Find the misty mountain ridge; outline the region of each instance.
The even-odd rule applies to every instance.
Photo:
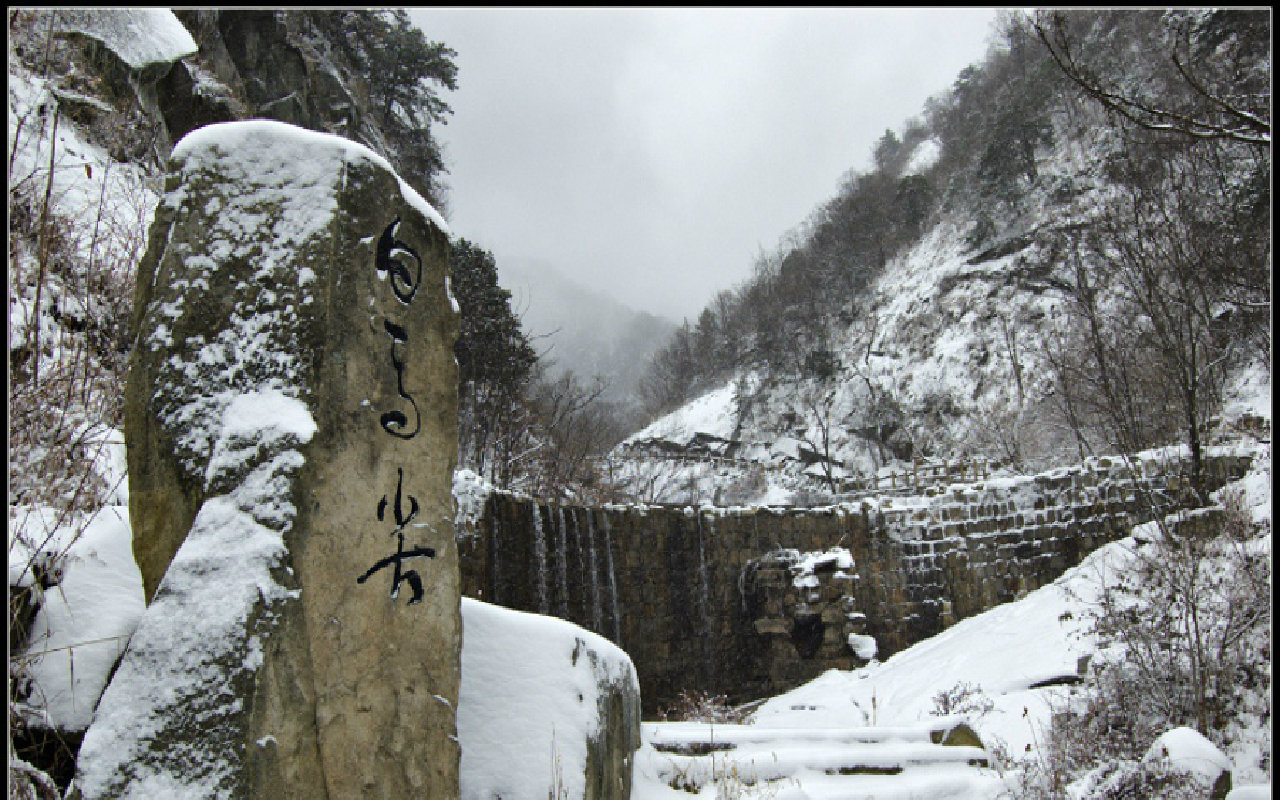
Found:
[[[670,320],[634,308],[568,278],[544,260],[515,257],[497,261],[500,284],[512,294],[511,304],[552,378],[570,372],[588,382],[598,377],[606,383],[603,399],[628,408],[635,405],[640,378],[651,355],[665,343],[677,326]]]

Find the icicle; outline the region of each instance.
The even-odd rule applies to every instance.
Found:
[[[531,506],[535,536],[534,543],[535,557],[538,563],[537,592],[538,607],[539,613],[545,615],[549,613],[549,607],[547,593],[547,545],[542,525],[540,509],[536,501],[531,501]]]
[[[558,616],[564,619],[568,619],[567,596],[567,530],[565,520],[564,508],[561,504],[558,508],[558,529],[559,538],[557,544],[558,553],[557,575],[559,594],[557,604]]]
[[[584,544],[583,529],[578,508],[571,508],[569,514],[569,519],[572,523],[579,573],[575,575],[575,584],[585,592],[586,582],[584,574],[587,568],[587,556],[585,551],[586,545]],[[577,620],[583,627],[587,627],[588,601],[584,594],[581,598],[581,615]]]
[[[621,647],[620,618],[617,586],[611,542],[611,530],[607,514],[602,515],[602,520],[605,536],[606,566],[609,578],[611,597],[611,609],[613,625],[613,641]]]
[[[709,599],[710,587],[709,569],[706,556],[706,536],[703,530],[701,510],[696,513],[697,522],[699,557],[699,604],[703,627],[702,633],[704,661],[709,677],[714,675],[714,660],[711,656],[712,632],[712,626],[709,611],[710,603]]]
[[[501,604],[499,587],[501,579],[500,557],[501,547],[499,516],[496,503],[490,499],[490,525],[491,541],[490,552],[493,578],[489,602],[496,604]]]
[[[592,601],[592,630],[601,634],[603,626],[602,605],[598,571],[597,552],[594,526],[592,516],[592,509],[587,508],[582,510],[586,517],[587,525],[586,524],[589,552],[589,561]]]

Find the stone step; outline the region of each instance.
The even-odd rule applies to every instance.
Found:
[[[672,786],[696,791],[712,782],[730,780],[749,785],[800,778],[811,797],[829,800],[845,796],[867,797],[867,792],[888,791],[909,781],[913,792],[934,784],[940,791],[947,786],[964,786],[977,769],[990,766],[989,756],[961,718],[943,718],[916,726],[864,728],[773,728],[750,725],[714,725],[702,723],[644,723],[643,737],[660,755],[656,762],[660,779]]]
[[[963,716],[947,716],[908,726],[825,728],[774,727],[751,725],[692,722],[664,722],[644,723],[645,739],[659,751],[692,754],[699,750],[706,752],[732,749],[742,745],[779,742],[862,744],[916,742],[944,745],[970,745],[981,747],[981,743]]]

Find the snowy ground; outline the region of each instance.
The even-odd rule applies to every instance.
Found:
[[[1094,643],[1087,631],[1087,615],[1098,594],[1133,557],[1138,543],[1130,536],[1099,549],[1059,579],[1019,600],[964,620],[940,634],[887,659],[850,672],[833,670],[794,690],[766,701],[754,714],[753,724],[777,729],[840,729],[862,726],[908,726],[926,721],[939,712],[938,695],[951,690],[972,690],[963,709],[989,752],[1003,754],[1012,761],[1039,758],[1053,712],[1064,708],[1070,686],[1032,687],[1039,682],[1077,674],[1080,659],[1095,653]],[[1269,783],[1269,776],[1257,767],[1259,741],[1271,742],[1269,728],[1247,730],[1229,756],[1237,787]],[[669,800],[690,795],[667,786],[659,777],[666,755],[646,745],[638,759],[634,797],[638,800]],[[1232,487],[1243,491],[1257,521],[1271,519],[1270,459],[1268,446],[1252,472]],[[792,797],[821,797],[829,776],[801,771],[788,781],[742,790],[741,797]],[[1016,768],[999,780],[983,781],[976,775],[957,797],[995,798],[1016,788]],[[873,797],[937,796],[938,788],[906,782]],[[707,785],[699,796],[718,797],[715,786]],[[1269,537],[1257,544],[1270,549]]]

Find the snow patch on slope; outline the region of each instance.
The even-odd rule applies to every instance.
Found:
[[[705,394],[657,420],[626,439],[623,445],[632,445],[654,440],[661,440],[683,446],[689,445],[699,433],[727,441],[732,438],[737,422],[736,405],[737,381],[731,381],[726,385]]]

